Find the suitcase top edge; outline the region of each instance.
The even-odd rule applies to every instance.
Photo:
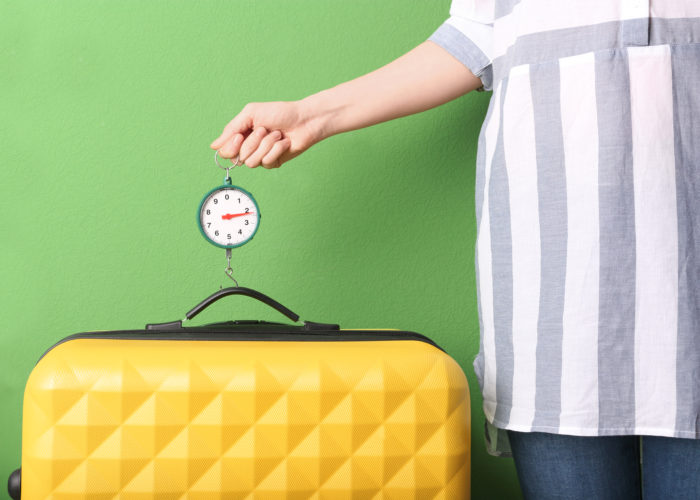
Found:
[[[178,341],[239,341],[310,342],[327,342],[331,341],[348,342],[379,341],[419,341],[430,345],[446,353],[444,349],[428,337],[415,332],[399,330],[324,330],[285,333],[280,331],[230,330],[212,329],[205,326],[182,328],[178,330],[167,330],[158,331],[134,330],[95,331],[72,334],[58,341],[45,351],[37,360],[37,364],[51,351],[60,345],[73,340],[84,339],[145,340]]]

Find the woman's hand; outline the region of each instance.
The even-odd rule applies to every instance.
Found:
[[[300,154],[322,139],[323,135],[316,121],[301,101],[284,102],[248,103],[224,129],[221,135],[211,144],[211,148],[218,150],[222,158],[234,158],[238,155],[240,161],[249,167],[276,168]]]

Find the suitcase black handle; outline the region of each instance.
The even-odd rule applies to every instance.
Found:
[[[219,290],[205,299],[188,312],[186,315],[187,320],[191,319],[215,302],[226,296],[233,295],[244,295],[258,300],[268,305],[283,314],[290,319],[295,322],[299,320],[299,316],[288,308],[266,295],[258,291],[249,288],[241,287],[230,287]],[[318,323],[305,321],[302,330],[309,331],[321,330],[325,331],[332,330],[339,330],[339,325],[335,324]],[[180,329],[183,327],[182,320],[172,322],[151,324],[146,325],[146,330],[167,330]]]
[[[231,295],[244,295],[258,300],[275,309],[290,319],[295,322],[299,320],[299,316],[289,309],[270,297],[258,291],[249,288],[241,287],[230,287],[219,290],[205,299],[197,305],[186,314],[187,320],[191,319],[215,302],[224,297]]]

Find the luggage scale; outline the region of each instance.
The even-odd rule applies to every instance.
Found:
[[[185,319],[176,322],[148,325],[148,329],[169,328],[175,326],[182,326],[182,322],[191,319],[219,299],[231,295],[244,295],[264,303],[280,312],[295,322],[299,321],[298,315],[272,298],[254,289],[239,286],[238,282],[234,277],[231,265],[232,249],[237,248],[251,241],[259,228],[261,216],[258,205],[251,193],[232,183],[230,171],[241,164],[239,155],[230,165],[221,165],[219,153],[217,150],[213,158],[217,166],[226,171],[224,183],[208,191],[200,201],[197,213],[197,223],[201,234],[208,242],[217,247],[225,249],[227,263],[225,274],[234,282],[235,286],[225,288],[221,285],[219,290],[205,299],[186,314]],[[337,329],[337,325],[328,325],[321,323],[305,322],[305,328],[318,325],[325,327],[331,326]]]
[[[238,286],[238,282],[233,276],[233,271],[231,267],[231,250],[241,246],[251,241],[258,229],[260,221],[260,213],[259,208],[252,194],[240,187],[232,184],[230,170],[239,165],[239,156],[227,166],[219,164],[219,152],[216,150],[214,159],[217,166],[222,169],[227,170],[223,185],[217,186],[205,194],[200,203],[197,214],[197,220],[200,232],[207,241],[215,246],[226,250],[227,266],[225,270],[226,275]]]

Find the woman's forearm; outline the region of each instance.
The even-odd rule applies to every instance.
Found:
[[[296,101],[249,103],[226,126],[221,134],[211,145],[224,158],[235,157],[250,167],[275,168],[297,156],[324,138],[343,132],[357,129],[429,109],[449,101],[480,87],[483,83],[470,70],[441,47],[431,41],[426,41],[404,55],[375,71]]]
[[[441,47],[431,41],[426,41],[390,63],[370,73],[309,96],[299,102],[305,113],[315,124],[323,138],[339,133],[361,128],[433,108],[481,87],[482,83],[470,70]]]

